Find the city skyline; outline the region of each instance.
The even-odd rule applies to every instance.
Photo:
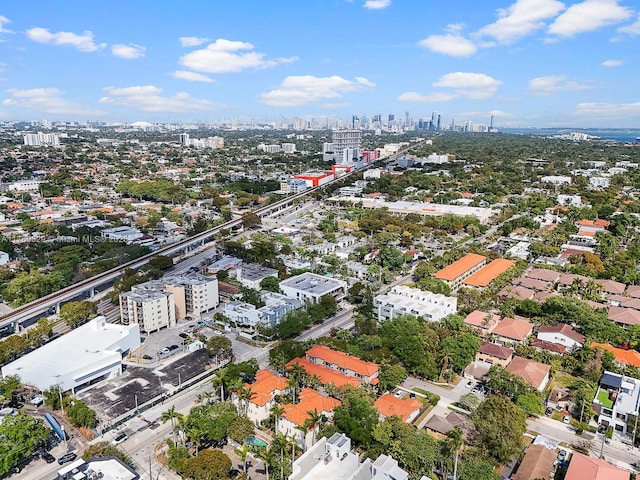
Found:
[[[89,4],[73,1],[27,9],[16,3],[0,8],[0,121],[42,119],[59,120],[212,122],[235,117],[275,119],[279,116],[336,116],[401,114],[409,110],[415,121],[441,111],[443,123],[468,120],[487,124],[493,114],[497,125],[555,127],[640,127],[640,100],[636,89],[637,53],[640,36],[640,7],[629,0],[515,0],[491,2],[491,8],[469,1],[435,6],[426,2],[394,0],[318,0],[307,2],[242,2],[212,4],[155,2]]]

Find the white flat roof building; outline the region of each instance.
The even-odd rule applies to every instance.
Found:
[[[294,461],[292,471],[289,480],[331,480],[335,479],[346,480],[408,480],[408,473],[401,469],[395,459],[383,454],[374,461],[367,459],[360,463],[358,453],[351,450],[351,439],[342,433],[336,433],[328,439],[324,437],[319,440],[302,455]]]
[[[310,301],[316,304],[323,295],[330,295],[339,300],[343,298],[345,294],[347,286],[345,282],[324,276],[307,272],[284,280],[280,284],[280,288],[286,296],[300,300],[302,302]]]
[[[106,457],[94,458],[87,461],[80,459],[66,465],[57,472],[56,480],[90,480],[94,479],[109,480],[138,480],[140,477],[133,469],[115,457],[110,456]]]
[[[120,294],[120,312],[122,321],[124,325],[136,324],[140,324],[140,330],[146,332],[154,332],[163,328],[176,326],[176,310],[174,294],[155,287],[156,282],[147,282],[142,284],[133,286],[131,291]]]
[[[489,219],[498,211],[488,208],[474,207],[445,204],[418,202],[401,201],[389,202],[379,199],[374,199],[359,197],[343,196],[335,196],[328,199],[328,201],[335,202],[343,202],[360,203],[364,209],[372,209],[387,208],[389,213],[403,215],[414,213],[423,216],[440,216],[449,214],[459,216],[471,216],[475,217],[482,223],[487,223]]]
[[[403,285],[393,287],[389,293],[381,295],[377,295],[374,300],[374,310],[379,321],[391,319],[399,315],[412,315],[423,318],[429,321],[439,321],[443,318],[451,314],[455,314],[457,310],[457,298],[420,290]]]
[[[54,385],[59,385],[63,391],[72,390],[96,380],[114,377],[122,373],[122,358],[140,346],[140,332],[137,324],[127,325],[108,324],[104,316],[99,316],[86,324],[18,359],[2,367],[2,376],[18,375],[23,383],[34,385],[42,391]]]

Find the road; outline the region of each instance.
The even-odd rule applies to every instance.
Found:
[[[640,454],[640,450],[629,446],[613,438],[610,444],[603,443],[603,434],[589,434],[595,436],[590,443],[590,456],[599,458],[601,449],[605,460],[621,468],[631,471],[635,471],[630,464],[637,461]],[[576,435],[574,430],[565,424],[547,417],[529,418],[527,422],[527,429],[562,443],[571,450],[571,445],[576,444],[589,439],[586,434],[582,436]],[[462,395],[471,391],[464,387],[466,380],[462,380],[452,389],[443,388],[430,382],[426,382],[409,376],[402,384],[402,389],[410,391],[417,387],[439,395],[441,399],[438,405],[445,408],[453,403],[457,402]]]

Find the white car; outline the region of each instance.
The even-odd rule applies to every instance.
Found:
[[[394,397],[398,398],[402,398],[404,394],[405,393],[401,390],[399,390],[394,393]]]
[[[127,440],[128,438],[127,434],[123,432],[122,432],[116,436],[112,442],[113,445],[116,445],[123,442]]]

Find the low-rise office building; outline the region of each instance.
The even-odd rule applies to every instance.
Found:
[[[284,280],[280,283],[280,288],[286,296],[297,299],[304,302],[318,303],[321,297],[325,295],[333,296],[337,300],[341,300],[345,295],[347,284],[343,281],[312,273],[307,272]]]

